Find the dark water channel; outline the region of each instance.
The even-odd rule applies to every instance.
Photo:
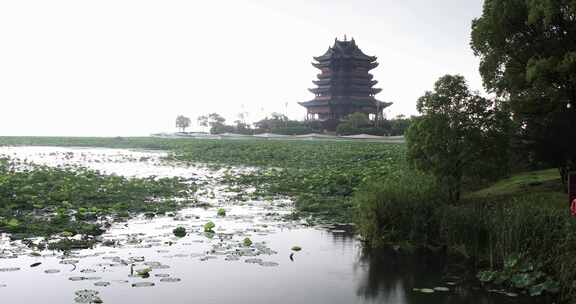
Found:
[[[95,249],[75,251],[69,256],[62,256],[59,252],[43,251],[40,256],[32,256],[30,249],[18,242],[11,242],[5,234],[0,241],[0,298],[2,303],[89,303],[90,295],[96,295],[105,303],[173,304],[206,303],[387,303],[392,304],[471,303],[493,304],[508,303],[535,303],[523,298],[511,298],[504,295],[458,288],[442,278],[439,271],[417,265],[400,266],[386,255],[375,253],[364,255],[357,237],[338,226],[306,227],[300,222],[287,222],[281,218],[292,211],[290,199],[254,200],[236,200],[239,194],[218,183],[218,177],[227,171],[250,170],[245,168],[211,169],[201,165],[187,166],[163,162],[160,158],[163,154],[158,152],[100,149],[31,147],[0,147],[0,153],[49,165],[78,164],[107,172],[131,176],[181,176],[194,178],[203,185],[197,195],[198,200],[210,204],[209,208],[188,208],[177,213],[176,217],[136,218],[124,223],[115,223],[104,236],[104,240],[113,240],[119,245],[115,247],[99,246]],[[209,219],[216,224],[216,235],[210,238],[202,232],[202,227]],[[171,232],[177,226],[184,226],[189,233],[185,238],[175,238]],[[444,287],[449,290],[427,294],[412,289]],[[144,278],[134,275],[135,270],[151,268],[150,277]],[[216,216],[218,207],[226,209],[226,217]],[[248,236],[253,242],[251,246],[242,245],[242,240]],[[300,246],[302,251],[292,251],[293,246]],[[36,267],[29,266],[38,262],[42,263]]]

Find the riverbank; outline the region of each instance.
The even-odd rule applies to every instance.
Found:
[[[480,190],[467,193],[459,204],[448,204],[436,187],[432,178],[421,173],[406,171],[396,176],[367,185],[354,195],[354,203],[357,207],[360,232],[371,247],[397,246],[408,251],[421,247],[428,248],[445,248],[449,256],[463,261],[478,272],[477,278],[489,288],[534,296],[546,294],[553,295],[562,292],[563,299],[570,299],[575,291],[573,283],[576,266],[576,240],[573,234],[575,223],[568,213],[567,204],[567,195],[563,193],[559,175],[550,170],[518,174]]]

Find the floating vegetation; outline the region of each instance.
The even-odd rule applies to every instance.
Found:
[[[258,264],[265,267],[274,267],[279,266],[279,263],[275,262],[265,261],[263,261],[259,263]]]
[[[155,283],[151,282],[137,282],[139,283],[134,283],[130,285],[133,287],[150,287],[155,286]]]
[[[153,275],[156,277],[165,278],[170,277],[170,274],[160,273]]]
[[[33,268],[38,266],[42,264],[41,262],[37,262],[32,264],[31,263],[30,267]]]
[[[301,251],[302,249],[302,248],[298,246],[294,246],[290,249],[293,251]]]
[[[217,216],[223,217],[226,216],[226,210],[223,208],[219,208],[217,212]]]
[[[101,281],[103,282],[96,282],[95,281],[94,286],[102,287],[106,287],[112,284],[109,282]]]
[[[165,282],[170,283],[179,282],[182,280],[179,278],[173,278],[167,277],[169,278],[164,278],[160,279],[160,282]]]
[[[183,227],[178,227],[172,230],[173,234],[178,237],[185,237],[187,233],[185,228]]]
[[[104,232],[103,226],[98,220],[110,216],[119,216],[128,213],[144,213],[161,214],[184,207],[196,189],[194,184],[186,183],[182,178],[129,178],[116,175],[106,175],[96,171],[77,166],[52,167],[21,162],[4,158],[0,163],[0,199],[8,208],[0,208],[0,231],[27,236],[49,236],[65,232],[66,236],[79,235],[97,236]],[[83,249],[92,247],[93,241],[65,239],[56,243],[49,243],[49,249],[58,250]],[[141,203],[151,201],[152,197],[156,202],[161,200],[162,204]]]
[[[145,278],[149,277],[152,270],[152,268],[151,267],[147,267],[149,268],[139,269],[135,270],[138,276]]]
[[[49,274],[55,274],[60,272],[60,270],[56,269],[48,269],[44,271],[44,273]]]
[[[243,245],[247,247],[248,247],[252,245],[252,242],[250,238],[245,238],[243,241]]]
[[[259,264],[263,262],[263,260],[258,258],[249,258],[245,260],[245,263],[255,264]]]
[[[422,293],[425,293],[430,294],[428,293],[433,293],[435,292],[434,289],[427,288],[424,288],[420,289],[416,289],[414,290],[418,291]]]
[[[84,289],[85,290],[80,290],[75,292],[76,298],[73,300],[77,303],[85,303],[90,304],[95,303],[93,304],[99,303],[103,303],[103,302],[99,296],[99,292],[94,290],[90,290]]]
[[[7,268],[0,268],[0,272],[11,272],[18,271],[21,269],[18,267],[9,267]]]
[[[209,233],[214,233],[213,229],[214,229],[216,225],[211,221],[209,221],[202,227],[204,228],[204,232]]]

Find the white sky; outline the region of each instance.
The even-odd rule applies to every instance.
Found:
[[[386,112],[389,117],[399,114],[416,114],[415,102],[441,76],[448,73],[465,75],[473,89],[482,90],[477,61],[469,46],[471,20],[481,14],[482,0],[207,0],[201,1],[149,0],[36,0],[2,0],[0,7],[0,135],[128,136],[175,130],[174,123],[177,115],[183,114],[195,121],[197,116],[211,112],[222,113],[231,123],[242,111],[249,112],[249,120],[257,120],[273,111],[285,113],[292,119],[304,119],[305,109],[296,103],[314,98],[308,91],[318,72],[311,64],[312,57],[322,55],[335,38],[353,37],[366,54],[378,57],[379,67],[372,71],[383,92],[377,95],[379,100],[395,102]]]

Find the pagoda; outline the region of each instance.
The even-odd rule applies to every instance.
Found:
[[[307,109],[307,120],[318,120],[322,122],[323,127],[329,130],[334,130],[339,122],[350,114],[358,112],[367,114],[377,122],[383,118],[383,110],[393,103],[379,101],[374,97],[382,90],[374,87],[377,82],[369,71],[377,67],[376,57],[364,54],[359,48],[353,38],[348,42],[345,37],[343,41],[336,39],[333,45],[321,56],[313,58],[317,61],[311,64],[322,72],[317,75],[317,80],[313,81],[316,87],[308,90],[315,94],[315,99],[298,103]]]

